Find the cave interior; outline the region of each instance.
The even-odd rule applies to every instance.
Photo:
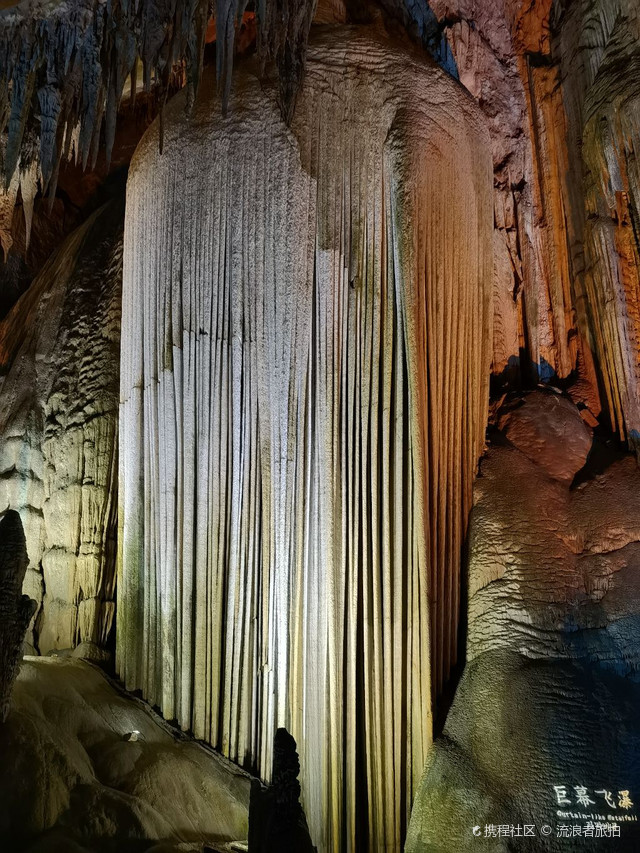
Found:
[[[78,0],[0,2],[0,692],[0,849],[15,853],[487,853],[640,850],[640,158],[640,0]]]

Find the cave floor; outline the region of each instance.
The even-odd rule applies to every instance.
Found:
[[[125,693],[96,667],[84,661],[62,657],[25,657],[13,694],[11,712],[0,734],[0,849],[30,853],[192,853],[246,850],[241,843],[247,836],[250,776],[211,750],[173,730],[143,702]]]

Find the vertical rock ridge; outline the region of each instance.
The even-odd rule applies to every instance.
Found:
[[[433,8],[445,31],[463,84],[476,99],[486,117],[492,144],[494,172],[494,323],[492,376],[495,390],[541,382],[573,386],[571,392],[582,407],[590,409],[590,422],[601,412],[598,383],[590,347],[590,335],[581,317],[580,292],[575,280],[580,274],[580,258],[575,221],[583,218],[581,154],[578,146],[568,142],[574,131],[567,102],[566,81],[584,73],[589,42],[599,42],[616,19],[610,8],[620,0],[613,0],[602,13],[603,23],[580,40],[581,14],[590,20],[600,17],[591,9],[598,4],[576,2],[554,3],[549,0],[485,0],[481,3],[459,0],[455,4],[434,0]],[[571,45],[572,59],[557,50],[558,21],[567,16],[571,20],[563,39]],[[571,98],[581,101],[579,82],[572,90]]]
[[[318,35],[310,47],[306,78],[289,131],[254,75],[239,70],[226,119],[203,96],[190,123],[182,119],[179,101],[167,108],[164,156],[158,155],[155,125],[139,146],[130,172],[125,236],[120,429],[120,538],[117,665],[125,683],[236,761],[253,764],[267,776],[275,728],[285,725],[299,744],[304,809],[318,850],[399,850],[430,740],[433,701],[456,659],[460,557],[477,458],[483,446],[490,356],[491,174],[486,136],[472,100],[439,69],[365,31],[334,29]]]
[[[560,8],[556,25],[555,49],[562,61],[563,97],[566,110],[570,164],[571,203],[567,220],[575,278],[576,308],[581,327],[592,351],[599,378],[603,406],[613,430],[637,450],[640,431],[640,369],[637,356],[640,329],[638,301],[638,282],[640,275],[640,241],[637,210],[640,203],[640,184],[635,153],[640,143],[638,108],[640,101],[640,53],[637,46],[640,28],[637,5],[631,0],[592,3],[576,2]]]
[[[42,609],[27,639],[44,653],[52,649],[73,647],[82,642],[104,646],[114,618],[115,538],[117,519],[117,401],[120,305],[122,211],[110,209],[94,215],[67,239],[0,325],[0,353],[2,358],[0,436],[0,512],[10,508],[21,514],[29,560],[24,589]]]

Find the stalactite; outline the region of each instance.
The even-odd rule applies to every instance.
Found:
[[[608,408],[615,428],[640,450],[640,366],[638,358],[640,339],[640,295],[637,290],[640,277],[640,175],[637,166],[637,153],[640,149],[640,122],[636,111],[640,93],[640,52],[637,48],[637,40],[640,35],[640,17],[633,22],[627,21],[617,29],[597,81],[587,100],[583,150],[586,169],[585,284],[590,301],[590,319],[607,395]]]
[[[281,724],[294,734],[301,754],[303,804],[319,851],[399,850],[431,735],[432,701],[455,661],[460,558],[476,460],[483,445],[490,341],[492,200],[490,157],[481,118],[465,92],[435,65],[364,30],[332,30],[317,37],[310,49],[306,76],[289,131],[272,99],[248,71],[241,72],[225,119],[204,86],[189,122],[179,100],[167,106],[164,155],[158,155],[157,122],[140,143],[129,176],[124,262],[117,666],[126,684],[237,762],[255,764],[264,777],[270,772],[272,735]]]
[[[13,218],[15,206],[19,195],[22,202],[23,213],[25,221],[25,247],[28,251],[30,240],[35,197],[42,183],[38,159],[32,159],[30,163],[24,165],[20,163],[7,187],[0,191],[0,244],[3,250],[5,263],[13,242]]]
[[[0,244],[3,250],[4,260],[6,262],[10,250],[13,244],[12,228],[13,216],[18,192],[19,182],[19,174],[14,174],[7,187],[0,191]]]
[[[236,33],[247,4],[245,0],[156,0],[142,3],[131,0],[69,0],[53,5],[43,0],[35,0],[0,11],[0,140],[7,135],[0,160],[0,174],[7,190],[23,156],[27,127],[37,128],[41,189],[54,195],[61,158],[70,152],[64,141],[76,133],[79,155],[84,167],[93,164],[103,141],[108,164],[114,141],[117,113],[128,79],[130,96],[135,99],[138,60],[142,63],[144,88],[148,91],[155,85],[161,93],[157,101],[163,105],[172,82],[180,78],[188,86],[187,113],[191,108],[202,72],[207,26],[211,14],[215,14],[217,84],[225,107],[230,91]],[[278,81],[280,107],[287,123],[291,118],[304,71],[307,42],[317,0],[259,0],[257,7],[257,48],[263,74],[274,67]],[[455,61],[426,0],[385,0],[382,8],[415,35],[441,65],[456,77]],[[0,223],[4,250],[8,239]],[[14,196],[4,193],[4,208]]]
[[[478,100],[485,114],[491,136],[494,165],[495,252],[494,343],[493,374],[502,381],[541,381],[566,380],[576,368],[582,343],[577,336],[566,231],[566,188],[567,155],[559,70],[549,54],[549,0],[488,0],[471,6],[463,0],[456,3],[434,0],[433,7],[444,26],[462,82]]]
[[[27,128],[31,125],[38,128],[39,151],[38,158],[43,192],[49,187],[54,191],[60,158],[69,152],[69,146],[62,143],[75,132],[78,146],[76,152],[85,167],[95,161],[103,132],[107,161],[111,158],[117,112],[128,77],[134,78],[138,56],[144,64],[146,87],[157,81],[166,88],[174,66],[185,62],[191,87],[195,89],[201,72],[208,3],[204,0],[176,0],[165,4],[99,0],[72,0],[54,5],[40,1],[21,5],[0,12],[0,68],[7,101],[0,110],[0,133],[7,133],[0,169],[8,188],[20,161],[25,161],[25,144],[31,144]],[[228,35],[232,53],[234,29]]]
[[[6,109],[0,110],[0,132],[7,130],[7,144],[1,170],[8,182],[18,165],[26,126],[33,117],[39,121],[40,159],[44,185],[49,183],[61,154],[58,143],[60,121],[72,128],[80,124],[80,144],[85,167],[102,129],[102,114],[105,118],[105,143],[108,159],[113,142],[116,114],[128,76],[135,74],[137,56],[142,60],[146,90],[156,81],[165,89],[174,66],[184,62],[190,92],[195,94],[202,70],[203,54],[210,3],[206,0],[171,0],[150,3],[98,0],[70,0],[55,6],[41,0],[30,4],[19,4],[0,13],[0,65],[3,85],[8,97]],[[273,2],[261,4],[259,52],[263,63],[275,61],[280,72],[283,106],[289,114],[302,76],[307,37],[316,4],[302,0],[292,1],[289,9]],[[236,21],[241,18],[246,4],[241,0],[217,3],[218,57],[219,84],[226,95],[230,84]]]

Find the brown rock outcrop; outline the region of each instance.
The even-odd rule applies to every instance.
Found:
[[[536,392],[502,411],[498,419],[498,425],[510,442],[535,463],[543,467],[550,477],[570,483],[576,474],[585,464],[592,445],[592,435],[573,403],[565,397],[553,392],[547,393]]]
[[[476,481],[469,542],[467,663],[441,736],[435,740],[415,803],[406,847],[407,853],[451,853],[485,849],[493,852],[517,850],[554,853],[584,849],[585,837],[566,840],[558,829],[560,825],[619,824],[620,837],[594,836],[594,850],[637,851],[640,840],[637,817],[640,770],[635,759],[640,741],[637,710],[640,694],[640,472],[633,454],[614,454],[607,465],[589,463],[570,489],[570,476],[583,457],[569,451],[567,475],[560,481],[548,462],[560,459],[566,443],[561,431],[549,427],[548,412],[539,394],[526,396],[521,411],[527,414],[531,444],[520,430],[517,447],[498,434],[481,463],[481,475]],[[536,829],[531,839],[485,834],[485,826],[531,824]],[[588,794],[589,804],[577,802],[581,790]],[[567,793],[561,806],[555,786]],[[580,414],[574,409],[574,424],[581,425]],[[566,424],[571,403],[564,401]],[[549,836],[541,832],[542,826],[552,827]],[[602,794],[610,792],[611,807]],[[621,794],[632,792],[626,804]]]
[[[594,657],[600,641],[604,652],[617,623],[640,612],[637,573],[640,556],[640,473],[632,455],[622,455],[602,472],[569,486],[585,459],[584,447],[577,453],[570,421],[572,407],[575,431],[586,430],[575,407],[565,399],[558,419],[550,425],[547,401],[554,398],[535,394],[526,396],[522,407],[504,420],[509,446],[494,446],[482,462],[482,476],[477,479],[469,542],[469,623],[466,655],[470,660],[490,649],[503,648],[533,657],[557,655],[571,657],[587,646]],[[609,663],[635,672],[640,655],[631,645]],[[514,414],[528,429],[515,429]],[[605,631],[598,642],[597,629]],[[593,638],[584,645],[592,630]]]
[[[494,297],[493,374],[511,381],[563,379],[573,373],[584,347],[577,334],[565,222],[566,208],[564,179],[568,156],[564,128],[564,113],[557,65],[550,60],[549,0],[525,3],[514,0],[459,0],[455,3],[434,0],[433,7],[444,25],[461,81],[476,98],[486,117],[492,144],[494,175]]]
[[[497,0],[433,4],[447,35],[462,80],[486,114],[493,147],[495,200],[494,267],[494,373],[514,382],[518,367],[525,378],[571,381],[571,398],[589,408],[591,422],[603,411],[612,429],[624,440],[636,446],[640,415],[639,319],[640,243],[637,224],[640,193],[635,163],[638,144],[638,102],[640,97],[638,4],[633,0],[576,0],[553,4],[546,0]]]

